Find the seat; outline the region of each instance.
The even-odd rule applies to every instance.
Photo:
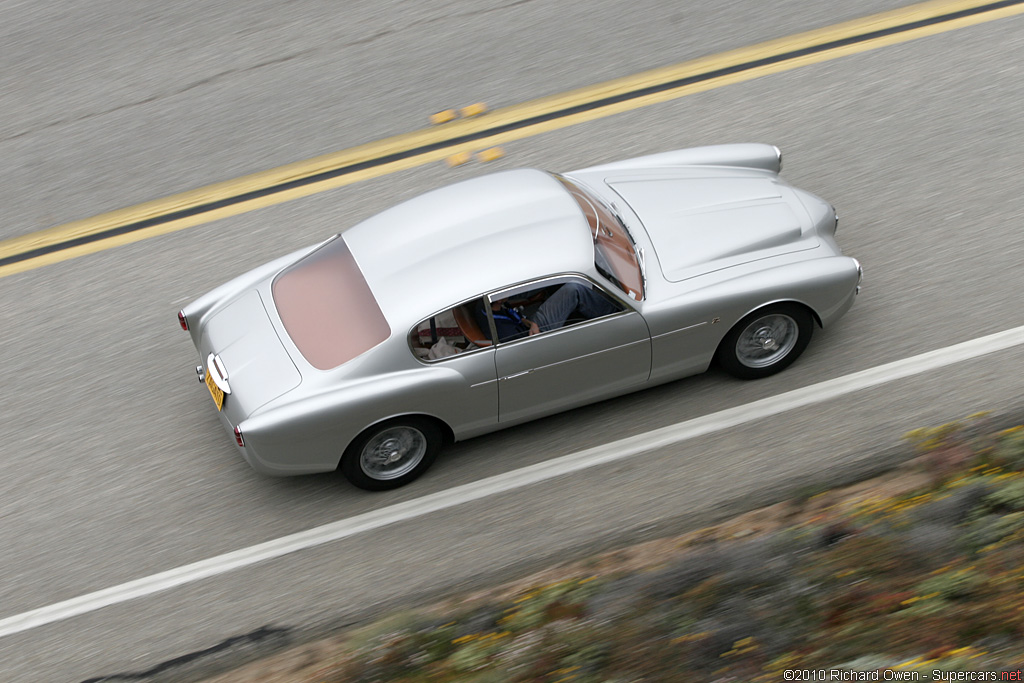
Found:
[[[488,347],[493,344],[482,332],[470,307],[472,304],[464,304],[453,309],[454,318],[464,337],[476,347]]]

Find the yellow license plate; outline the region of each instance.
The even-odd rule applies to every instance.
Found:
[[[222,410],[225,395],[223,390],[214,383],[209,370],[206,371],[205,378],[205,382],[213,398],[218,410]]]

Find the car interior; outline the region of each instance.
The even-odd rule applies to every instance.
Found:
[[[489,322],[485,312],[488,305],[485,299],[481,298],[464,303],[424,320],[416,326],[410,335],[410,346],[417,357],[426,360],[434,360],[477,348],[485,348],[493,345],[490,336]],[[515,309],[517,313],[528,319],[563,283],[559,282],[547,286],[515,293],[503,300],[504,307]],[[566,326],[583,321],[584,317],[575,312],[566,320]]]
[[[486,303],[484,299],[476,299],[445,311],[423,321],[415,328],[410,336],[410,344],[417,357],[432,360],[429,351],[440,343],[444,347],[452,347],[453,351],[445,349],[445,356],[471,349],[489,347],[493,345],[490,337],[489,322],[485,317]],[[558,286],[554,285],[517,294],[505,301],[505,305],[526,312],[533,312]]]

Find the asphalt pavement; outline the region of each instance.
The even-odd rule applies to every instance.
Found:
[[[1024,198],[1019,190],[1024,142],[1024,18],[1017,16],[752,80],[516,142],[501,160],[451,169],[437,163],[1,279],[0,416],[1,618],[161,571],[620,438],[1024,324],[1021,307]],[[745,384],[715,372],[456,445],[416,485],[382,495],[357,491],[334,476],[264,479],[237,459],[194,372],[195,351],[173,317],[181,305],[235,274],[331,234],[406,197],[486,171],[525,166],[562,170],[685,146],[763,140],[784,149],[786,178],[836,204],[841,216],[838,241],[866,267],[865,290],[846,319],[817,335],[800,362],[776,378]],[[157,7],[125,1],[74,5],[1,1],[0,156],[1,239],[424,126],[432,112],[481,100],[499,106],[826,25],[897,5],[784,2],[679,8],[672,3],[546,2],[353,3],[342,12],[331,2],[178,3]],[[0,680],[67,681],[140,670],[270,624],[304,635],[408,601],[472,586],[595,547],[697,524],[806,486],[878,469],[877,449],[894,458],[903,431],[987,409],[1013,418],[1021,408],[1020,349],[1012,349],[619,462],[0,639]]]

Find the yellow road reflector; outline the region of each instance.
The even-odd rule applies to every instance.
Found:
[[[476,153],[477,159],[482,162],[487,162],[496,160],[502,158],[504,155],[504,150],[500,147],[493,147]]]
[[[455,109],[449,109],[434,114],[429,117],[432,124],[437,125],[449,122],[455,119],[458,115]]]
[[[447,157],[446,162],[448,166],[453,167],[465,164],[471,159],[471,152],[465,151]]]
[[[465,107],[460,110],[463,117],[468,118],[481,115],[488,111],[487,103],[479,102]]]
[[[477,151],[724,86],[1024,13],[1024,0],[931,0],[811,31],[704,57],[490,111],[484,102],[435,115],[439,121],[452,112],[456,118],[442,127],[433,126],[255,173],[28,234],[0,240],[0,278],[39,267],[202,224],[445,159],[452,167],[468,162]]]

